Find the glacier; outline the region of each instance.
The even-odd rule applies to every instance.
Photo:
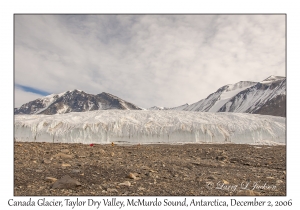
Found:
[[[168,144],[185,143],[226,143],[249,144],[264,144],[273,145],[286,143],[286,118],[264,115],[241,113],[223,113],[201,112],[169,110],[163,111],[151,110],[99,110],[87,112],[73,112],[65,114],[47,115],[15,115],[14,124],[14,141],[29,142],[77,143],[89,144],[91,143],[100,144],[106,144],[111,142],[129,144],[139,144],[162,143]]]

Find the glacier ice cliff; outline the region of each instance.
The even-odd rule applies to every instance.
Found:
[[[86,144],[91,143],[96,143],[103,144],[113,142],[127,143],[132,144],[139,143],[143,144],[152,143],[228,143],[255,144],[285,144],[286,140],[286,135],[285,118],[272,116],[241,113],[221,113],[199,112],[193,112],[169,110],[165,111],[154,111],[145,110],[141,111],[133,110],[98,110],[100,111],[82,112],[74,112],[66,114],[46,115],[15,115],[14,132],[15,141],[43,142],[82,143]]]

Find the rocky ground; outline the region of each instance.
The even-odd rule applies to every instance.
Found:
[[[95,196],[171,196],[175,195],[182,196],[212,196],[242,195],[263,196],[286,195],[286,146],[262,146],[231,144],[216,144],[154,145],[132,145],[128,146],[114,145],[96,145],[48,143],[31,143],[15,142],[14,149],[14,196],[21,196],[65,196],[69,195],[76,196]]]

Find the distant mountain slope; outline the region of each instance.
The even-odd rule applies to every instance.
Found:
[[[182,111],[190,105],[186,103],[187,104],[182,105],[177,107],[169,108],[169,110],[175,110]]]
[[[147,109],[148,110],[167,110],[170,108],[162,107],[154,106]]]
[[[285,105],[286,101],[286,79],[283,77],[278,77],[272,76],[260,82],[255,85],[240,92],[232,98],[217,111],[222,112],[233,112],[248,113],[267,114],[274,113],[271,115],[280,116],[285,116],[286,109]],[[272,112],[269,108],[272,108]]]
[[[209,95],[208,97],[190,105],[186,104],[178,107],[170,108],[162,107],[164,108],[159,110],[181,110],[185,111],[208,112],[226,112],[249,113],[269,115],[279,116],[286,117],[286,78],[278,76],[271,76],[261,82],[241,81],[237,83],[224,86],[220,88],[215,92]]]
[[[176,107],[170,108],[164,107],[160,107],[154,106],[147,109],[148,110],[176,110],[180,111],[184,110],[187,106],[189,106],[187,103],[186,104]]]
[[[245,81],[241,81],[237,83],[232,85],[226,85],[220,88],[214,93],[211,94],[205,99],[200,100],[200,101],[190,105],[183,110],[187,111],[191,111],[210,112],[218,112],[223,105],[227,103],[230,99],[240,92],[256,84],[256,82]]]
[[[83,112],[97,110],[117,109],[126,110],[138,110],[142,109],[135,105],[117,97],[111,94],[104,92],[98,95],[88,94],[82,91],[75,89],[76,90],[66,92],[59,94],[53,94],[30,102],[23,105],[19,108],[15,110],[14,114],[47,114],[45,115],[59,114],[73,112]]]

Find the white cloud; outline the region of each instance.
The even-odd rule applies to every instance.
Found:
[[[192,103],[206,97],[221,86],[243,80],[260,81],[273,74],[285,77],[285,15],[279,15],[124,15],[89,15],[85,16],[77,15],[73,16],[43,15],[17,15],[15,21],[15,83],[53,93],[57,93],[76,88],[95,94],[105,91],[143,107],[149,107],[154,105],[171,107],[187,103]]]

